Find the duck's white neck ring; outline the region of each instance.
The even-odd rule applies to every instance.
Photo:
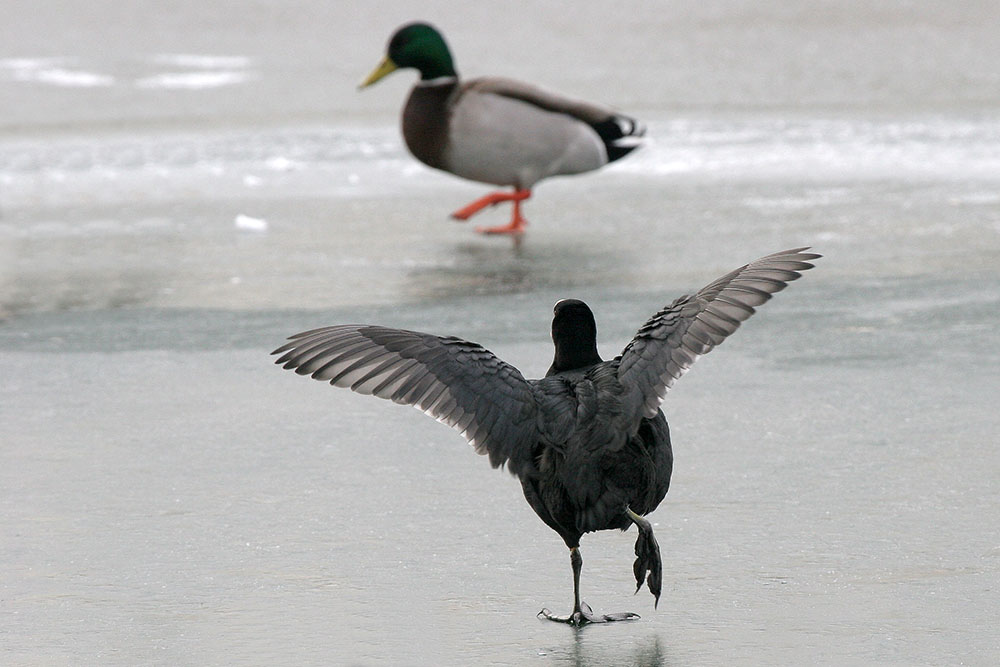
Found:
[[[456,83],[458,79],[456,76],[442,76],[427,80],[419,80],[416,85],[422,87],[428,87],[446,85]]]

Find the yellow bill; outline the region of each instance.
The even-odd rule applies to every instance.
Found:
[[[365,88],[375,83],[399,68],[388,56],[384,56],[378,65],[362,82],[359,86],[359,90]]]

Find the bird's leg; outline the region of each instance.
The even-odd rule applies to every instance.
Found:
[[[626,514],[637,526],[639,534],[635,546],[636,559],[633,565],[633,569],[637,584],[636,593],[640,590],[645,578],[650,591],[655,597],[654,609],[657,605],[661,593],[662,577],[662,564],[658,544],[653,534],[652,527],[648,521],[626,506]]]
[[[601,623],[625,620],[638,619],[639,615],[629,612],[602,615],[594,614],[590,606],[580,599],[580,578],[583,562],[578,547],[571,547],[570,551],[574,582],[574,608],[572,614],[565,616],[557,616],[551,613],[548,609],[544,608],[537,615],[553,621],[565,623],[579,627],[592,623]]]
[[[465,221],[488,206],[492,206],[502,202],[511,200],[512,193],[497,191],[488,194],[474,201],[462,208],[452,213],[451,217],[458,220]]]
[[[477,228],[478,232],[488,234],[522,234],[527,223],[520,211],[520,202],[531,196],[531,190],[526,189],[509,192],[493,192],[452,213],[452,217],[459,220],[466,220],[486,207],[509,201],[513,203],[513,213],[511,221],[506,225],[497,227]]]
[[[512,217],[509,223],[506,225],[490,227],[477,227],[476,231],[483,234],[498,234],[519,235],[523,234],[527,225],[527,221],[521,214],[520,205],[523,200],[529,198],[531,193],[530,190],[517,190],[510,195],[513,206]]]

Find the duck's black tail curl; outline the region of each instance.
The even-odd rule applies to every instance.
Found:
[[[637,120],[623,115],[613,115],[600,122],[592,123],[591,127],[595,130],[605,145],[608,157],[608,162],[612,162],[623,157],[642,145],[646,129],[644,125]]]

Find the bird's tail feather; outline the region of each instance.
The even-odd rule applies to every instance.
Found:
[[[600,137],[606,148],[608,156],[608,162],[612,162],[623,157],[643,144],[646,130],[645,126],[637,120],[623,115],[613,115],[605,120],[591,125]]]

